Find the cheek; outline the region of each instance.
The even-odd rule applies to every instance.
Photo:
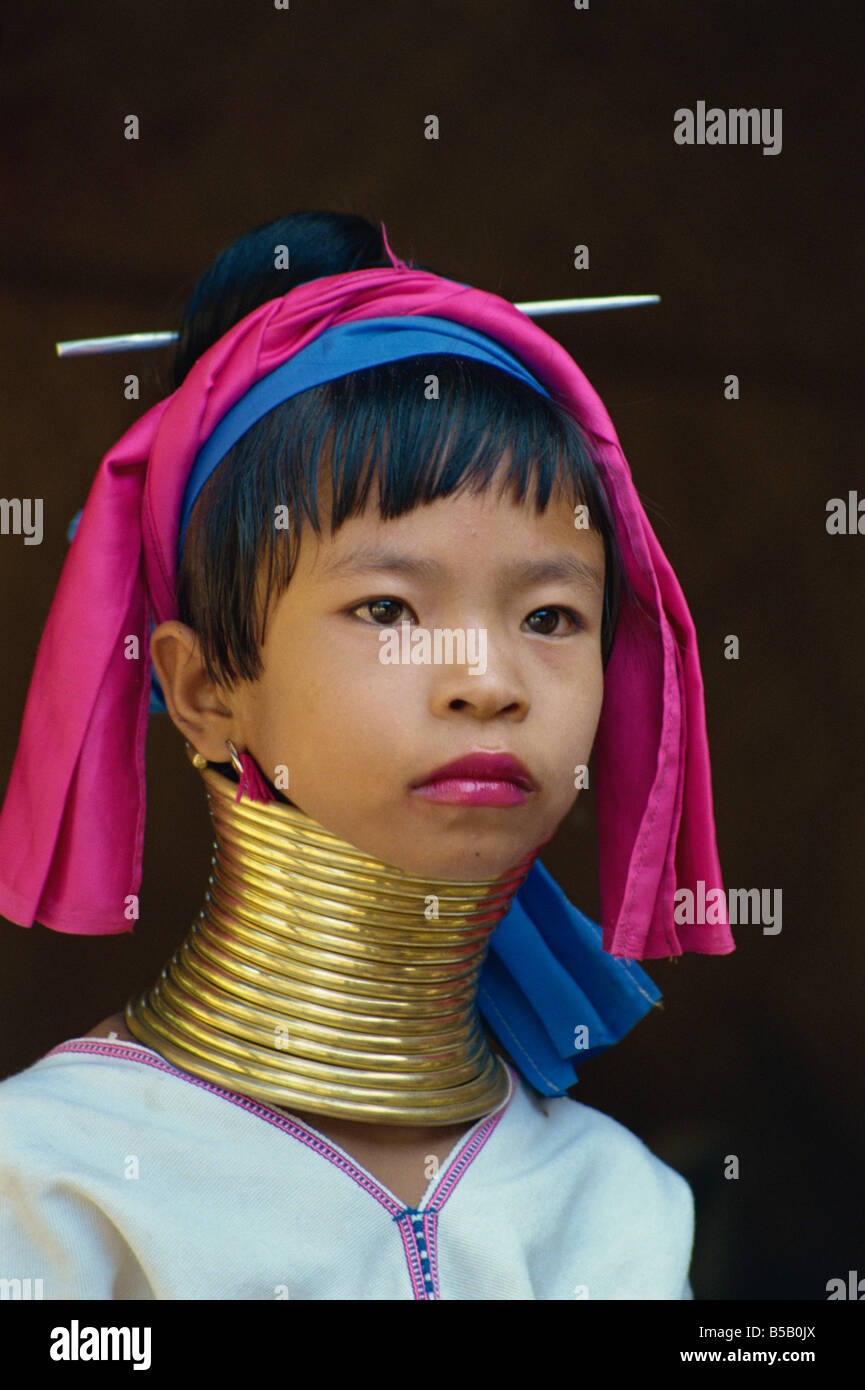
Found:
[[[584,725],[589,745],[593,744],[595,738],[603,704],[604,688],[603,669],[599,661],[598,669],[587,696]]]
[[[539,710],[554,701],[562,727],[570,727],[582,738],[588,734],[592,739],[600,716],[604,692],[604,672],[600,652],[589,651],[581,654],[566,667],[551,660],[535,684]]]
[[[296,753],[303,754],[305,746],[315,745],[319,751],[326,747],[345,749],[346,740],[352,740],[355,755],[363,756],[365,745],[374,744],[379,732],[393,727],[404,704],[399,698],[398,673],[365,654],[361,659],[321,640],[299,645],[298,655],[270,667],[258,714],[271,734],[291,743]]]
[[[602,659],[599,653],[595,666],[589,688],[589,702],[595,728],[599,719],[604,697],[604,672]]]
[[[561,727],[569,729],[570,733],[568,740],[568,756],[577,764],[588,764],[592,753],[601,712],[603,689],[601,681],[590,685],[585,685],[569,696],[567,710]]]

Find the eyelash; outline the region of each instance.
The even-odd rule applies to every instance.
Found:
[[[560,605],[544,605],[532,611],[526,616],[531,617],[539,613],[559,613],[567,616],[572,625],[571,632],[583,631],[585,626],[584,622],[576,612]],[[356,615],[360,610],[384,603],[394,604],[403,609],[410,609],[410,605],[401,600],[396,599],[389,596],[379,596],[354,606],[349,612]],[[534,633],[540,636],[558,638],[569,635],[569,633]],[[375,625],[383,628],[395,625],[399,620],[392,620],[388,623],[376,623],[374,619],[369,625]]]

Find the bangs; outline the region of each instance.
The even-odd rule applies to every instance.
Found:
[[[593,443],[565,408],[504,371],[477,360],[442,354],[411,358],[359,371],[307,390],[274,408],[239,440],[215,469],[193,506],[178,572],[179,619],[197,632],[210,680],[230,689],[236,679],[255,681],[263,670],[260,655],[271,605],[291,582],[304,526],[334,534],[346,520],[374,506],[384,520],[399,517],[426,503],[464,491],[486,492],[498,476],[500,492],[543,513],[553,495],[587,507],[591,528],[603,538],[606,566],[602,643],[605,663],[611,647],[621,581],[621,566],[610,507],[600,479]]]

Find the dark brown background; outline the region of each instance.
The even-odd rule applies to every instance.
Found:
[[[59,362],[52,344],[70,337],[172,327],[184,292],[223,245],[254,225],[301,208],[330,208],[384,219],[396,253],[514,299],[657,291],[661,307],[546,321],[604,398],[660,538],[686,590],[701,639],[722,862],[728,885],[783,889],[782,934],[740,926],[736,954],[648,964],[666,1004],[609,1053],[584,1065],[577,1098],[615,1115],[693,1183],[699,1209],[693,1279],[697,1299],[825,1299],[827,1279],[865,1268],[862,1209],[863,969],[861,735],[863,538],[826,535],[826,500],[865,487],[861,442],[861,120],[858,7],[745,0],[593,0],[589,12],[535,0],[355,4],[296,0],[282,13],[269,0],[90,2],[21,7],[2,32],[4,106],[2,496],[44,497],[44,544],[0,535],[2,686],[0,788],[8,781],[35,652],[66,552],[65,532],[106,449],[159,394],[154,378],[158,354]],[[148,817],[141,921],[134,937],[86,940],[0,923],[0,1076],[21,1069],[57,1042],[86,1031],[154,975],[197,912],[207,875],[210,830],[201,791],[172,724],[151,720]],[[783,153],[773,157],[754,147],[677,147],[672,137],[674,109],[707,104],[783,108]],[[545,861],[576,902],[598,913],[588,807],[564,827]],[[125,372],[142,373],[142,402],[123,400]],[[588,243],[592,269],[573,270],[572,246]],[[740,635],[740,661],[723,659],[725,634]],[[741,400],[723,399],[726,374],[740,375]],[[140,116],[140,141],[122,138],[126,114]],[[439,142],[422,137],[428,112],[441,119]],[[726,1154],[740,1156],[740,1180],[723,1179]]]

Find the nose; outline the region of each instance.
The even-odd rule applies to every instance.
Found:
[[[434,666],[430,697],[431,709],[436,716],[443,717],[454,712],[462,712],[479,720],[485,721],[500,717],[519,723],[528,715],[530,704],[528,692],[518,670],[502,651],[497,652],[489,645],[483,670],[477,663],[473,669],[468,663]]]

